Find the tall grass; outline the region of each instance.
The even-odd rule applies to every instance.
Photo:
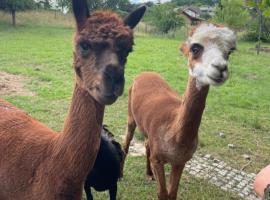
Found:
[[[40,26],[70,28],[74,28],[74,20],[72,14],[72,13],[63,14],[62,12],[56,11],[39,10],[35,10],[33,11],[21,12],[17,12],[16,16],[17,26]],[[135,28],[135,34],[139,36],[147,36],[151,35],[159,37],[176,38],[180,40],[183,40],[187,35],[187,29],[186,27],[182,27],[178,29],[170,31],[169,33],[165,34],[164,34],[160,32],[154,27],[146,23],[142,22]],[[0,12],[0,23],[5,23],[5,25],[7,25],[11,24],[11,15],[8,13],[1,11]]]
[[[16,14],[16,18],[17,26],[26,26],[24,25],[33,26],[45,26],[60,27],[73,28],[74,24],[72,14],[69,13],[65,14],[62,13],[57,11],[35,10],[31,11],[23,12],[17,12]],[[0,21],[8,24],[10,23],[11,25],[11,16],[10,14],[6,12],[0,11]]]

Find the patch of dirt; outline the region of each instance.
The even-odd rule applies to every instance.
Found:
[[[249,72],[251,73],[247,73],[243,74],[243,76],[245,79],[252,80],[258,80],[259,78],[257,74],[255,73]]]
[[[146,152],[145,148],[144,143],[139,141],[134,138],[133,139],[130,144],[129,149],[129,154],[132,156],[143,156],[146,154],[145,150]],[[124,139],[125,137],[125,135],[122,135],[121,138]]]
[[[5,96],[9,95],[16,96],[14,95],[23,96],[34,96],[34,93],[24,87],[24,82],[30,79],[20,75],[15,75],[9,74],[5,72],[0,72],[0,96]]]

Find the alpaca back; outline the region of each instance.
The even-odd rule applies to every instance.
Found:
[[[181,99],[175,91],[171,89],[167,82],[162,79],[159,74],[151,72],[145,72],[136,77],[132,86],[130,90],[129,99],[128,103],[130,108],[129,112],[134,118],[138,127],[142,133],[146,134],[150,132],[157,132],[161,127],[158,126],[163,126],[167,127],[175,118],[177,114],[177,109],[181,103]],[[160,108],[162,109],[157,109],[157,107]]]

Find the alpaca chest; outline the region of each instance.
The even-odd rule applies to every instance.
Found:
[[[191,143],[185,144],[182,143],[180,144],[173,140],[162,143],[163,144],[159,146],[159,157],[165,158],[163,160],[167,163],[177,164],[180,163],[184,163],[191,159],[193,155],[196,150],[198,141],[196,137]]]

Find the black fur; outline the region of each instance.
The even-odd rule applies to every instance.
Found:
[[[92,171],[88,174],[87,179],[85,182],[84,189],[86,193],[87,200],[93,200],[93,197],[91,193],[91,186],[97,191],[102,191],[109,190],[110,200],[116,200],[117,188],[117,182],[120,176],[120,164],[123,159],[123,152],[120,144],[114,140],[113,134],[108,130],[106,126],[103,126],[101,137],[101,142],[99,151]]]

